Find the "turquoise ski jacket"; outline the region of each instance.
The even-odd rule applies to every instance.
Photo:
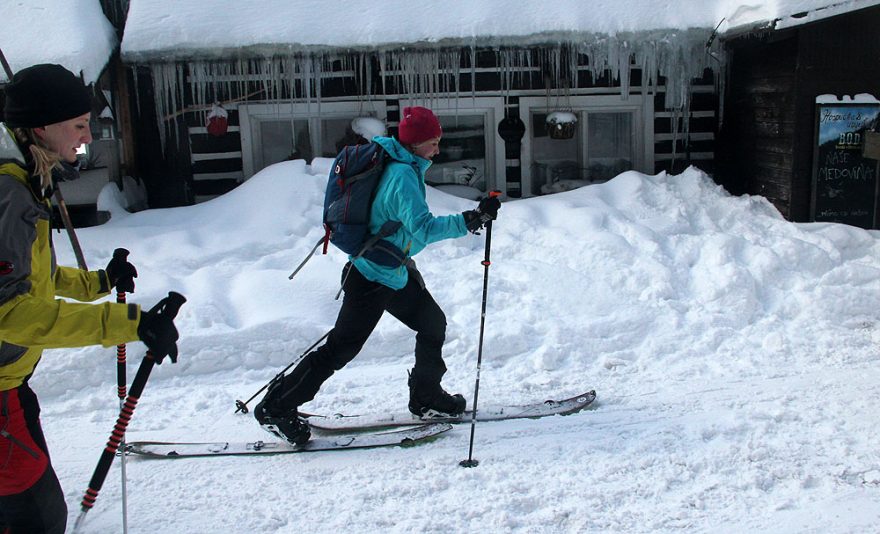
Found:
[[[391,157],[380,180],[372,206],[369,227],[370,233],[377,233],[383,224],[390,220],[403,223],[398,231],[385,239],[403,250],[408,258],[416,255],[429,244],[446,239],[461,237],[467,234],[464,218],[460,213],[435,217],[430,211],[426,201],[425,173],[431,164],[429,160],[416,156],[407,150],[394,138],[376,136],[373,140],[381,145]],[[396,290],[401,289],[407,284],[408,274],[405,266],[395,267],[381,266],[364,258],[350,258],[353,264],[365,278]]]

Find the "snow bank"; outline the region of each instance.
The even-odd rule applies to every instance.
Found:
[[[550,420],[479,424],[476,431],[476,470],[456,466],[467,455],[469,428],[463,425],[436,442],[413,448],[269,457],[157,462],[129,459],[129,523],[132,531],[355,532],[650,532],[667,531],[738,532],[745,530],[858,532],[880,521],[876,347],[880,337],[875,304],[880,300],[880,234],[838,224],[790,224],[762,197],[733,197],[692,167],[679,175],[625,173],[606,183],[549,196],[505,202],[493,231],[480,403],[521,402],[573,395],[593,387],[600,395],[594,410]],[[318,240],[325,171],[294,161],[269,167],[231,193],[197,206],[134,213],[79,233],[90,265],[103,266],[117,246],[127,247],[140,274],[132,300],[150,305],[171,289],[189,298],[179,317],[181,362],[155,369],[129,428],[129,440],[270,439],[249,416],[233,415],[235,398],[245,400],[333,325],[339,304],[333,300],[344,259],[340,253],[314,257],[292,282],[286,278]],[[114,353],[107,349],[48,350],[32,382],[42,399],[44,424],[72,517],[117,413]],[[416,258],[431,291],[448,316],[445,388],[473,397],[483,275],[484,235],[436,243]],[[355,361],[331,378],[305,410],[325,413],[403,410],[406,404],[406,371],[412,364],[413,334],[391,318],[385,318]],[[119,531],[120,478],[115,467],[89,520],[89,532]],[[429,188],[428,201],[436,214],[455,213],[475,204]],[[58,240],[60,262],[73,264],[71,250]],[[143,348],[130,345],[131,374]]]

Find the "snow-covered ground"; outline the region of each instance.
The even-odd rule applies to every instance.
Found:
[[[609,182],[551,196],[506,202],[494,229],[480,395],[481,404],[562,398],[595,387],[599,396],[594,408],[568,417],[477,424],[475,442],[476,469],[458,467],[468,452],[469,425],[458,426],[436,441],[414,447],[255,457],[127,461],[129,531],[133,533],[440,532],[868,532],[880,524],[878,320],[880,296],[880,233],[834,224],[787,223],[762,197],[731,197],[696,168],[677,176],[626,173]],[[300,161],[273,165],[227,195],[197,206],[116,215],[108,224],[78,232],[91,267],[105,266],[115,247],[127,247],[140,273],[132,300],[149,306],[172,289],[188,296],[177,322],[181,333],[179,364],[155,367],[128,430],[128,440],[268,440],[250,415],[234,415],[234,400],[248,398],[331,327],[340,304],[334,299],[344,258],[340,252],[314,257],[292,282],[287,277],[317,241],[327,160],[310,169]],[[74,524],[82,495],[118,414],[114,349],[48,350],[31,383],[42,401],[44,426]],[[484,235],[433,244],[416,260],[448,319],[446,388],[473,398],[483,276]],[[305,410],[320,413],[405,410],[413,334],[387,316],[357,359],[331,379]],[[118,458],[83,529],[93,533],[121,532],[121,484]],[[429,202],[437,215],[461,211],[475,203],[429,190]],[[129,345],[129,381],[133,378],[144,347]],[[61,263],[76,264],[61,233],[56,240]]]

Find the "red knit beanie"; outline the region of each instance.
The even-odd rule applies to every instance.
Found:
[[[403,111],[403,115],[398,127],[398,140],[405,145],[414,145],[442,135],[442,129],[438,119],[431,110],[423,107],[406,107]]]

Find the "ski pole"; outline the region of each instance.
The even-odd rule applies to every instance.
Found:
[[[127,347],[125,343],[117,345],[116,349],[117,357],[117,392],[119,400],[120,412],[124,409],[125,405],[126,389],[127,380],[126,375],[126,353]],[[120,459],[121,474],[122,506],[123,534],[127,533],[127,484],[125,446],[124,436],[120,441],[120,448],[123,452]],[[118,248],[114,251],[113,258],[118,258],[126,263],[129,251],[123,248]],[[122,304],[126,304],[126,292],[117,286],[117,295],[116,302]]]
[[[295,276],[305,265],[311,258],[320,245],[325,242],[326,238],[323,235],[314,246],[305,258],[289,276],[288,279],[292,280]]]
[[[236,407],[235,413],[241,412],[245,414],[249,412],[247,405],[266,389],[282,377],[283,377],[287,370],[288,370],[300,361],[319,344],[327,338],[330,332],[329,331],[316,341],[300,355],[297,359],[292,362],[261,388],[246,401],[237,400],[235,401]]]
[[[140,365],[132,384],[129,393],[105,448],[100,457],[81,503],[81,511],[75,523],[74,532],[78,532],[82,526],[87,512],[93,507],[111,466],[117,451],[123,440],[125,432],[154,365],[162,360],[166,355],[154,355],[149,349]],[[164,313],[173,319],[186,299],[181,294],[174,292],[169,292],[168,299]],[[170,355],[172,363],[176,363],[176,355]]]
[[[460,461],[459,465],[463,467],[476,467],[480,462],[473,458],[473,450],[476,422],[478,397],[484,335],[485,320],[487,303],[488,283],[489,268],[491,263],[490,258],[492,224],[492,220],[488,220],[486,224],[485,254],[482,263],[484,267],[484,272],[479,340],[475,387],[473,404],[468,459]],[[501,195],[496,191],[490,192],[490,197]]]
[[[0,61],[7,77],[9,82],[11,82],[14,75],[12,70],[6,58],[1,49],[0,50]]]
[[[78,267],[83,270],[88,270],[82,249],[78,239],[64,199],[60,187],[56,185],[54,192],[54,196],[64,225],[76,259]]]

